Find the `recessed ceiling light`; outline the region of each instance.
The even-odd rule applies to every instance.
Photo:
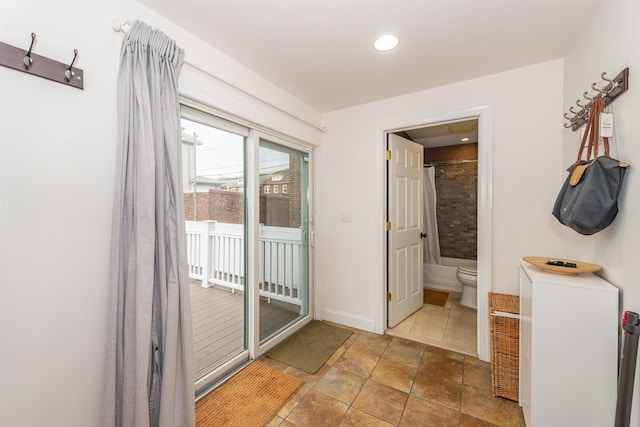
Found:
[[[398,45],[399,41],[398,37],[392,34],[386,34],[377,38],[374,43],[374,48],[379,51],[388,51],[394,48]]]
[[[470,140],[470,138],[466,137],[461,139],[462,142],[466,142]]]

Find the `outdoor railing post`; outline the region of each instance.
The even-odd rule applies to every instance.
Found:
[[[201,241],[201,251],[202,273],[202,287],[207,288],[213,286],[209,281],[209,278],[212,266],[212,259],[213,251],[211,234],[215,231],[216,221],[206,220],[208,221],[203,221],[203,233]]]

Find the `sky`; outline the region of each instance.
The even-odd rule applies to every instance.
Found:
[[[195,134],[195,138],[198,144],[196,154],[196,175],[215,179],[220,179],[240,177],[243,175],[244,153],[244,137],[192,121],[183,118],[181,123],[183,128],[183,133],[191,136]],[[271,173],[289,168],[289,154],[263,147],[259,147],[259,164],[261,174]]]

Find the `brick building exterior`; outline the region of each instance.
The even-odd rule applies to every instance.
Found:
[[[260,210],[260,223],[269,226],[297,228],[301,227],[301,158],[297,156],[290,156],[289,169],[261,177]],[[244,190],[243,183],[236,180],[234,184],[223,190],[211,189],[195,193],[195,201],[193,192],[184,193],[185,219],[198,221],[213,220],[223,223],[240,224],[244,223]],[[277,192],[273,191],[277,188]]]

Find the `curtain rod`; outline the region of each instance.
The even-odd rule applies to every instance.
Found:
[[[261,103],[302,123],[322,133],[326,133],[326,127],[320,127],[292,113],[281,108],[266,100],[251,93],[228,81],[216,75],[189,61],[185,60],[184,64],[224,84]],[[112,28],[114,32],[126,33],[131,25],[131,21],[118,18],[114,18],[112,22]]]
[[[449,160],[439,161],[425,162],[423,166],[426,167],[434,166],[447,165],[457,164],[464,163],[476,163],[479,161],[476,159],[466,159],[464,160]]]

